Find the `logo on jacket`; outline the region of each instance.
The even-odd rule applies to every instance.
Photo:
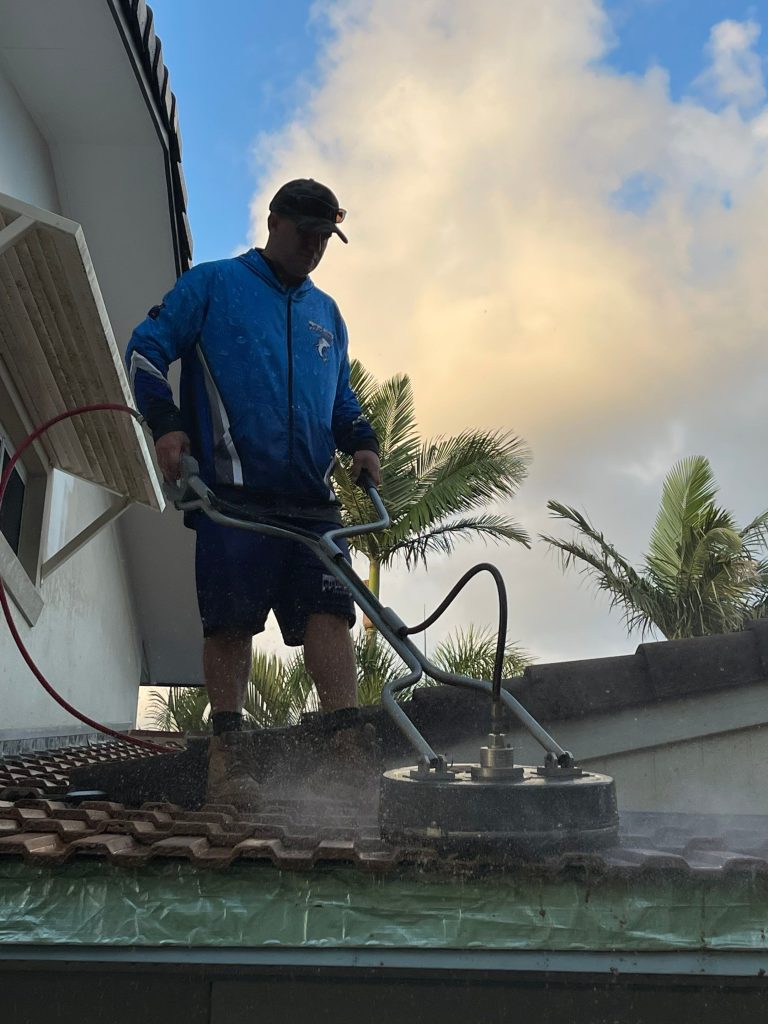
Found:
[[[332,333],[320,325],[310,320],[308,324],[310,330],[319,335],[315,344],[316,350],[323,361],[327,361],[329,352],[334,341],[334,337]]]

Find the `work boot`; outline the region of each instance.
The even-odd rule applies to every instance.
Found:
[[[328,738],[328,750],[341,769],[350,771],[357,774],[376,773],[380,770],[381,752],[375,728],[372,724],[361,722],[331,732]]]
[[[353,786],[364,787],[377,778],[383,767],[381,749],[374,726],[366,721],[358,709],[354,708],[331,713],[321,716],[322,746],[320,774],[324,775],[335,785],[346,783]]]
[[[238,809],[252,811],[258,809],[262,802],[262,787],[254,773],[248,734],[238,731],[230,731],[211,737],[209,742],[208,763],[208,778],[206,803],[225,804],[232,805]]]

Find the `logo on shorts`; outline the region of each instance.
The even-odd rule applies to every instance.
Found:
[[[328,354],[334,341],[334,337],[332,333],[320,325],[310,320],[308,324],[310,330],[318,334],[319,336],[315,344],[316,350],[323,361],[328,361]]]
[[[322,593],[346,591],[346,587],[338,580],[334,576],[327,574],[322,574]]]

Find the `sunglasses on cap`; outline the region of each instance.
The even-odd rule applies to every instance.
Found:
[[[347,211],[308,194],[293,193],[275,208],[287,214],[300,214],[304,216],[315,217],[337,224],[342,223],[346,217]]]

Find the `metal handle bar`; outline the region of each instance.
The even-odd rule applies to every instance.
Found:
[[[188,454],[182,454],[180,461],[180,479],[173,483],[165,481],[163,487],[165,495],[180,511],[191,511],[198,508],[207,513],[208,507],[215,508],[216,496],[199,476],[199,466],[195,458]],[[368,472],[363,469],[358,483],[367,493],[379,518],[369,523],[335,528],[323,535],[338,550],[335,541],[339,538],[355,536],[384,529],[391,525],[391,519],[375,486]],[[303,533],[299,528],[288,529],[281,527],[282,532],[276,535]],[[240,525],[246,521],[230,516],[225,519],[229,526],[234,522]],[[307,530],[307,538],[317,542],[318,538],[316,534],[310,534]]]
[[[325,536],[332,540],[341,537],[346,538],[385,529],[391,525],[391,520],[389,514],[371,477],[367,470],[362,470],[357,482],[358,486],[365,490],[379,517],[376,521],[360,525],[344,527],[328,532]]]
[[[447,672],[430,662],[408,637],[408,627],[393,610],[382,605],[348,563],[336,542],[338,538],[362,534],[385,528],[390,524],[390,517],[377,490],[370,480],[362,482],[380,518],[374,522],[352,527],[334,529],[320,535],[293,526],[289,527],[265,518],[259,521],[242,519],[223,513],[216,508],[216,496],[199,477],[199,468],[195,458],[183,454],[181,461],[182,476],[177,484],[164,483],[165,494],[180,511],[201,510],[215,522],[300,542],[309,547],[334,576],[346,585],[356,602],[411,670],[407,676],[388,682],[382,692],[382,704],[405,737],[418,752],[422,761],[433,767],[442,761],[393,697],[396,693],[417,683],[425,673],[437,681],[486,693],[493,698],[494,683]],[[498,696],[545,751],[559,759],[571,757],[509,692],[502,689]]]

